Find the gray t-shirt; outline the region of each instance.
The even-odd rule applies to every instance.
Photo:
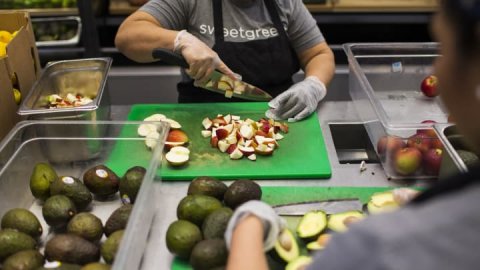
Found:
[[[325,250],[317,254],[312,265],[306,269],[311,270],[344,270],[348,269],[367,270],[404,270],[408,269],[425,270],[459,270],[478,269],[480,265],[479,249],[480,245],[480,185],[474,185],[466,189],[433,199],[427,203],[418,206],[405,208],[394,213],[373,216],[352,226],[347,233],[332,236],[331,242]]]
[[[207,44],[212,48],[214,41],[213,5],[211,0],[151,0],[139,9],[148,13],[158,20],[162,27],[174,30],[181,30],[185,29]],[[224,31],[225,41],[234,42],[244,42],[253,40],[266,39],[278,35],[278,31],[275,28],[263,0],[254,1],[253,5],[247,8],[242,8],[236,5],[230,0],[223,0],[222,5],[224,25]],[[299,53],[314,46],[324,41],[324,38],[317,26],[316,22],[304,5],[301,0],[275,0],[279,8],[279,15],[293,48]]]

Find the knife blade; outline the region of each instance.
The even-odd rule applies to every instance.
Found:
[[[268,101],[272,99],[271,95],[257,87],[240,80],[234,80],[218,71],[214,70],[208,81],[204,84],[198,86],[207,90],[225,95],[227,98],[232,96],[238,98],[256,101]],[[158,48],[153,50],[152,55],[153,59],[160,59],[165,62],[171,64],[188,69],[189,65],[183,57],[182,55],[163,49]]]
[[[334,214],[349,211],[363,211],[363,204],[359,199],[355,198],[347,198],[345,199],[319,200],[315,201],[297,202],[293,203],[276,205],[272,206],[274,210],[278,215],[285,216],[302,216],[308,212],[313,211],[323,211],[327,214]]]

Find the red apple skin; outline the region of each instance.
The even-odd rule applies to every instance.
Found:
[[[434,149],[442,149],[444,148],[443,144],[439,138],[436,138],[431,140],[431,148]]]
[[[171,130],[167,136],[167,137],[166,141],[171,142],[182,142],[186,143],[190,140],[189,139],[187,135],[184,131],[177,129],[175,130]]]
[[[421,86],[421,90],[424,95],[428,97],[436,97],[438,94],[437,87],[438,83],[438,79],[436,76],[432,75],[428,76],[422,81]]]
[[[421,129],[417,130],[417,134],[422,134],[422,133],[427,135],[432,138],[436,138],[438,136],[433,128],[429,128],[427,129]],[[437,123],[436,121],[432,120],[427,120],[420,122],[423,124],[433,124]]]
[[[219,128],[215,130],[216,134],[216,135],[218,138],[218,140],[222,140],[226,138],[229,134],[229,133],[226,129],[222,128]]]
[[[418,169],[421,165],[422,161],[422,153],[416,148],[412,147],[408,147],[399,150],[395,153],[394,162],[395,171],[399,174],[404,176],[408,176],[414,174]]]
[[[380,156],[384,156],[386,153],[390,153],[390,155],[391,155],[395,154],[398,150],[405,147],[405,143],[400,137],[388,135],[389,136],[382,136],[377,143],[377,150]]]
[[[424,154],[423,157],[423,167],[425,171],[428,175],[438,175],[440,170],[443,154],[443,150],[438,148],[434,149],[431,149]]]
[[[230,154],[234,152],[234,151],[237,147],[237,145],[235,144],[229,144],[231,145],[227,148],[226,153]]]
[[[424,153],[428,151],[431,147],[431,138],[425,134],[421,134],[416,134],[410,137],[407,142],[407,146],[410,147],[417,148],[422,153]]]

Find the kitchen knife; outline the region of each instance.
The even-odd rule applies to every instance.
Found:
[[[227,98],[232,96],[238,98],[256,101],[268,101],[272,99],[271,95],[255,86],[239,80],[233,80],[229,77],[216,70],[214,70],[209,80],[204,84],[199,86],[199,87],[218,93],[225,95]],[[160,59],[164,62],[189,69],[189,64],[185,60],[182,55],[163,49],[154,49],[151,56],[155,59]]]
[[[346,199],[341,199],[323,200],[315,201],[299,202],[286,204],[276,205],[272,206],[275,211],[278,215],[285,216],[302,216],[308,212],[313,211],[323,211],[327,214],[334,214],[349,211],[363,211],[363,205],[361,201],[355,198],[348,198]]]

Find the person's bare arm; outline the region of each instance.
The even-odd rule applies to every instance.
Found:
[[[243,270],[247,269],[264,270],[268,270],[268,266],[264,251],[264,246],[263,242],[264,236],[264,228],[261,220],[255,216],[251,215],[240,222],[234,230],[230,250],[227,266],[227,270]]]
[[[332,79],[334,75],[335,71],[335,62],[333,53],[326,42],[322,42],[298,54],[299,59],[305,73],[305,77],[311,76],[315,76],[322,82],[326,85],[328,85]]]
[[[137,11],[128,17],[120,26],[115,39],[115,45],[123,54],[134,61],[146,63],[155,61],[151,54],[153,49],[158,48],[173,50],[174,45],[174,41],[178,31],[169,30],[162,27],[158,21],[151,15],[145,12]]]

